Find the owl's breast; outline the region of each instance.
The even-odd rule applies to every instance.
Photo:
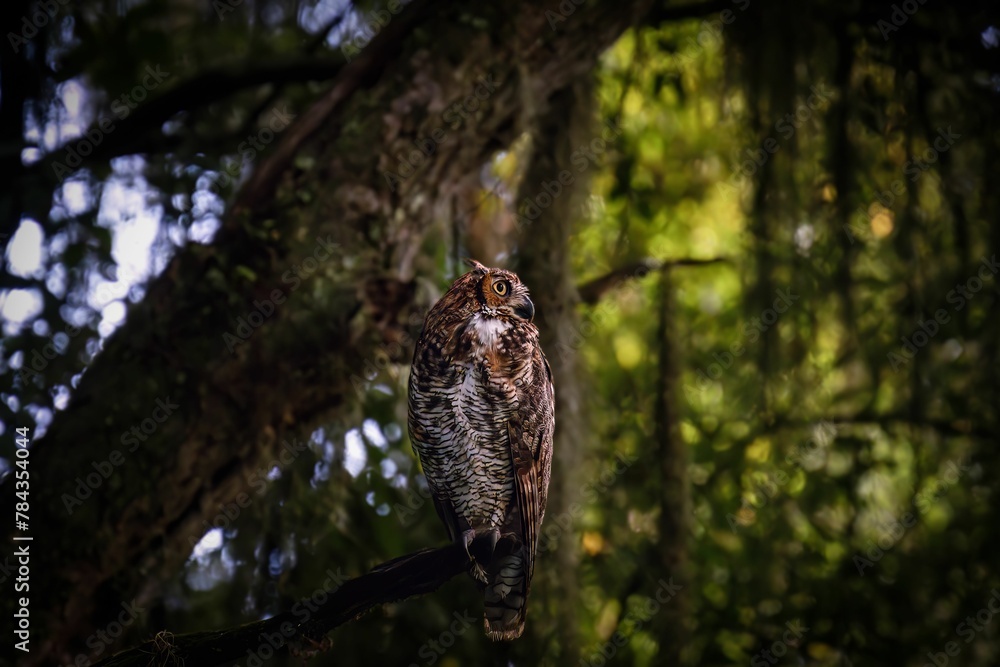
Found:
[[[513,500],[514,482],[507,423],[517,408],[517,393],[514,378],[509,375],[512,355],[506,340],[510,325],[498,320],[478,320],[474,318],[456,332],[448,345],[418,352],[418,367],[411,371],[410,418],[411,433],[431,488],[473,525],[499,525]]]

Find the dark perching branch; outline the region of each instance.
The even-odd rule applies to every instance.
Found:
[[[262,662],[274,654],[290,647],[307,651],[321,645],[322,638],[334,628],[356,619],[377,605],[385,604],[432,592],[451,579],[467,570],[468,557],[461,545],[453,544],[443,547],[426,549],[397,558],[377,566],[367,573],[328,591],[321,590],[289,610],[268,619],[222,630],[176,635],[163,631],[144,643],[121,652],[98,663],[95,667],[114,667],[158,665],[197,665],[201,667],[224,664],[256,655]]]
[[[630,280],[643,277],[653,272],[680,266],[700,266],[728,262],[726,258],[660,260],[652,258],[645,258],[617,268],[610,271],[604,275],[589,281],[581,285],[577,288],[580,302],[585,304],[592,305],[598,301],[609,291]]]

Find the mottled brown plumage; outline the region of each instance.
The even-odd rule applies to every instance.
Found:
[[[409,384],[409,433],[424,470],[436,508],[452,539],[464,545],[471,556],[470,574],[484,587],[485,629],[491,640],[512,640],[523,632],[527,600],[539,532],[545,509],[550,474],[554,425],[554,394],[550,369],[538,342],[538,330],[531,321],[535,312],[527,290],[514,273],[470,262],[474,269],[457,280],[430,311],[417,344]]]

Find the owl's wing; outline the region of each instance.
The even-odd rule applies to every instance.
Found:
[[[539,503],[538,526],[542,523],[547,505],[548,487],[550,482],[555,420],[555,404],[554,387],[551,370],[548,362],[543,353],[539,349],[538,354],[541,359],[541,364],[544,369],[544,381],[540,390],[538,417],[538,438],[534,454],[538,463]]]
[[[536,360],[535,382],[527,390],[519,402],[522,407],[513,419],[508,422],[508,434],[515,477],[516,496],[520,512],[522,538],[526,548],[528,562],[527,573],[529,581],[533,574],[534,557],[537,549],[539,528],[544,515],[550,474],[554,423],[554,393],[550,369],[546,360],[539,350]]]
[[[508,435],[515,476],[515,489],[521,521],[522,538],[527,552],[527,576],[529,581],[533,573],[533,564],[537,543],[537,528],[540,519],[539,504],[539,479],[537,463],[533,455],[522,426],[519,420],[513,419],[508,422]]]

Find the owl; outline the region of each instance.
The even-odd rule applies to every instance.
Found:
[[[513,640],[522,634],[539,533],[545,510],[552,458],[554,423],[554,390],[550,368],[539,344],[539,332],[532,322],[535,310],[527,289],[514,273],[468,260],[472,270],[459,278],[429,312],[416,347],[409,380],[408,422],[410,438],[423,467],[435,507],[452,540],[462,545],[470,557],[469,572],[484,591],[484,625],[487,636],[494,640]]]

